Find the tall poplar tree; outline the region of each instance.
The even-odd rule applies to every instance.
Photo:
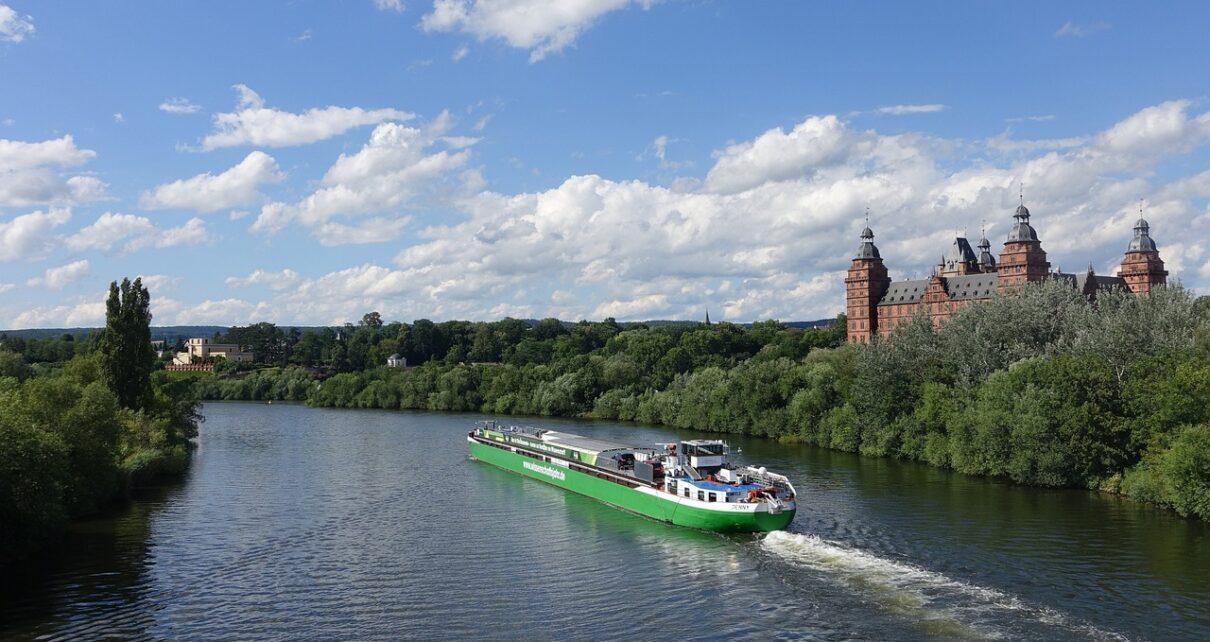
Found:
[[[142,285],[141,278],[136,278],[133,283],[126,277],[119,286],[117,282],[111,282],[106,311],[106,327],[99,344],[105,380],[124,408],[143,409],[150,403],[153,397],[150,379],[155,363],[155,354],[151,345],[150,324],[151,320],[149,291]]]

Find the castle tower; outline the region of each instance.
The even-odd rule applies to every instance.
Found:
[[[878,332],[877,305],[885,293],[890,283],[890,278],[877,249],[873,242],[874,234],[867,224],[860,234],[862,241],[853,259],[845,281],[846,290],[847,337],[850,342],[869,342]]]
[[[995,256],[990,252],[990,243],[984,232],[977,246],[980,251],[978,261],[979,272],[986,273],[997,272],[997,267]]]
[[[1149,224],[1145,219],[1139,218],[1134,227],[1134,237],[1130,243],[1124,257],[1119,274],[1125,281],[1132,293],[1139,294],[1147,294],[1156,286],[1165,284],[1167,274],[1155,243],[1149,234]]]
[[[998,274],[998,292],[1002,294],[1018,290],[1026,283],[1044,280],[1048,276],[1050,265],[1042,248],[1036,232],[1029,223],[1030,211],[1021,203],[1014,214],[1015,223],[1010,231],[999,259]]]

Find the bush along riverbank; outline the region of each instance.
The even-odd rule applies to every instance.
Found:
[[[198,378],[194,389],[206,399],[281,399],[328,407],[418,409],[616,419],[711,431],[751,434],[877,456],[891,456],[1029,485],[1102,489],[1172,508],[1183,515],[1210,518],[1210,302],[1174,285],[1145,297],[1103,292],[1093,305],[1065,284],[1044,283],[1026,287],[1021,294],[962,309],[939,330],[922,318],[899,327],[891,337],[866,345],[842,345],[843,320],[827,329],[796,330],[769,321],[745,328],[728,324],[623,328],[605,323],[575,325],[534,338],[534,327],[503,348],[504,362],[466,365],[457,343],[416,368],[377,368],[336,374],[319,380],[312,369],[296,367],[266,369],[239,376]]]
[[[123,497],[131,486],[184,472],[189,462],[190,439],[197,435],[197,406],[189,382],[172,379],[163,372],[153,372],[155,358],[149,339],[148,293],[138,280],[111,287],[107,328],[91,350],[75,356],[65,363],[29,365],[21,354],[0,348],[0,568],[55,542],[69,520],[96,514],[116,499]]]

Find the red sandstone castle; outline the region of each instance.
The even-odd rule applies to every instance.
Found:
[[[893,283],[873,241],[874,234],[868,226],[861,231],[862,243],[853,259],[846,280],[848,341],[867,342],[876,335],[887,335],[899,324],[920,313],[927,314],[936,327],[965,305],[1010,293],[1024,284],[1049,279],[1065,279],[1090,298],[1099,290],[1122,288],[1137,294],[1146,294],[1155,286],[1165,284],[1167,274],[1146,220],[1139,218],[1134,227],[1134,237],[1127,249],[1118,276],[1095,275],[1091,266],[1082,274],[1052,272],[1036,232],[1029,222],[1030,211],[1022,203],[1014,215],[1015,222],[1009,233],[998,261],[992,254],[986,236],[980,239],[978,256],[965,237],[958,237],[929,278]]]

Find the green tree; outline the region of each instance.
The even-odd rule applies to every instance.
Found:
[[[25,363],[21,355],[4,349],[0,349],[0,377],[11,377],[19,379],[23,379],[29,374],[29,368]]]
[[[5,411],[0,418],[0,568],[6,563],[24,557],[57,536],[67,518],[63,497],[68,475],[67,448],[59,436],[16,421],[10,412],[15,398],[0,398],[0,409]]]
[[[106,306],[106,327],[101,337],[100,346],[105,382],[123,407],[134,409],[144,408],[152,398],[150,378],[155,365],[155,354],[151,345],[150,330],[151,317],[149,291],[142,285],[141,278],[136,278],[133,283],[128,279],[123,279],[122,284],[112,281]]]
[[[383,320],[380,313],[376,311],[373,311],[365,314],[360,322],[362,326],[376,330],[383,328]]]

